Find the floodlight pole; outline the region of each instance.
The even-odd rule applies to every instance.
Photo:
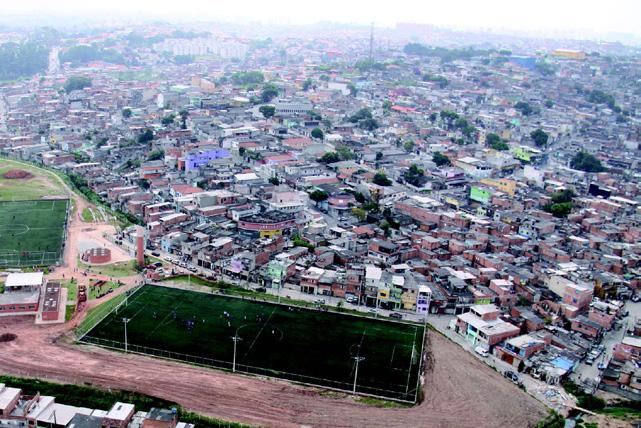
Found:
[[[125,344],[125,352],[128,352],[128,346],[127,329],[127,325],[130,320],[132,319],[123,317],[122,320],[124,324],[124,328]]]
[[[356,356],[357,357],[352,357],[354,358],[356,363],[354,380],[353,389],[353,393],[356,393],[357,381],[358,371],[359,363],[365,359],[364,357]]]
[[[233,357],[232,372],[235,373],[236,369],[236,358],[237,342],[243,339],[236,334],[231,338],[234,343],[233,352]]]

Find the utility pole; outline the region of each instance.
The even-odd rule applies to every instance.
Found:
[[[237,342],[243,339],[236,334],[230,339],[232,339],[234,343],[233,352],[233,357],[232,372],[235,373],[236,369],[236,358]]]
[[[125,352],[128,352],[128,346],[127,329],[127,325],[131,320],[131,318],[129,318],[123,317],[122,320],[124,324],[124,328],[125,346]]]
[[[356,366],[355,367],[355,372],[353,388],[353,393],[356,393],[357,381],[358,371],[359,363],[365,359],[364,357],[356,356],[355,358],[354,356]]]
[[[278,304],[282,303],[281,302],[281,289],[283,285],[283,267],[281,263],[280,270],[280,278],[278,292]]]

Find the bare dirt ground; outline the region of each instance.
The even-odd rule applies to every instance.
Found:
[[[316,427],[530,427],[546,414],[545,407],[469,354],[438,334],[429,332],[433,354],[433,369],[427,374],[424,402],[412,408],[388,409],[368,407],[354,401],[350,396],[327,397],[318,390],[282,382],[226,373],[137,355],[116,353],[94,347],[71,345],[66,337],[58,340],[68,326],[34,326],[31,321],[21,322],[0,320],[0,334],[11,332],[19,335],[14,341],[0,344],[0,371],[10,374],[44,378],[80,384],[86,382],[102,386],[136,391],[174,401],[189,409],[209,416],[261,426],[292,427],[304,425]]]

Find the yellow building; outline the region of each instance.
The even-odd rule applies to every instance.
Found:
[[[487,178],[479,180],[481,183],[491,187],[499,190],[511,196],[515,196],[517,184],[516,181],[503,178],[499,179],[493,179]]]
[[[557,49],[552,52],[552,55],[558,58],[577,60],[583,60],[587,57],[584,51],[577,50],[563,49]]]

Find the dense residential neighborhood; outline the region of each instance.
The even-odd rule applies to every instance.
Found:
[[[0,85],[0,155],[53,171],[94,204],[85,221],[117,220],[117,232],[106,239],[133,255],[141,241],[146,254],[161,261],[143,271],[143,282],[152,283],[185,274],[206,281],[225,281],[258,293],[367,313],[371,317],[431,325],[557,411],[565,410],[549,396],[562,396],[562,388],[552,388],[540,396],[541,385],[575,384],[592,394],[599,391],[641,401],[641,288],[641,74],[638,51],[616,43],[527,42],[499,47],[456,45],[432,49],[433,38],[410,43],[402,25],[394,31],[340,31],[334,36],[247,39],[228,33],[186,33],[158,23],[135,30],[120,28],[57,39],[46,69],[38,76]],[[153,410],[147,415],[134,415],[144,427],[149,419],[170,421],[161,426],[187,426],[165,411]],[[95,426],[91,412],[71,417],[83,426]],[[0,396],[21,393],[0,384]],[[96,251],[83,254],[83,260],[106,255]],[[20,398],[16,408],[27,406],[29,398]]]

